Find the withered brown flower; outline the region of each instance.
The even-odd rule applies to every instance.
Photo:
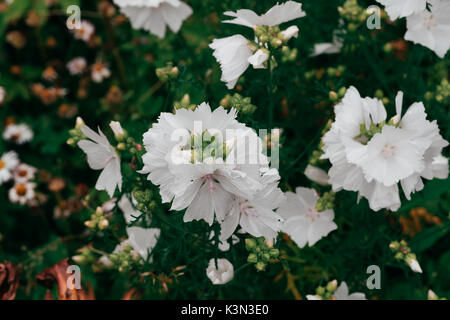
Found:
[[[79,289],[74,288],[72,289],[68,288],[67,281],[71,274],[66,272],[70,265],[67,257],[53,266],[48,268],[44,270],[36,276],[36,280],[41,284],[49,289],[46,294],[45,299],[50,300],[54,299],[53,295],[52,295],[50,290],[56,282],[58,295],[58,300],[91,300],[95,299],[93,290],[91,286],[87,286],[89,287],[87,294],[83,288]]]
[[[0,300],[13,300],[15,297],[17,289],[18,289],[21,272],[20,267],[10,262],[6,261],[2,264],[0,264]]]

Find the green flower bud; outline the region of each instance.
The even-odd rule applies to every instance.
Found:
[[[256,254],[252,253],[250,254],[249,255],[247,259],[247,262],[252,263],[256,263],[258,262],[258,258]]]

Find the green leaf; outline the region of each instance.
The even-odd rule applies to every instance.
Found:
[[[5,12],[0,17],[0,31],[1,33],[11,21],[18,19],[24,16],[27,11],[31,5],[33,3],[30,1],[15,1],[10,4]]]
[[[436,179],[432,181],[425,182],[425,186],[423,191],[416,194],[412,196],[412,200],[404,204],[399,211],[399,213],[406,212],[418,206],[423,205],[424,202],[438,198],[442,194],[450,189],[450,179],[442,180]]]
[[[411,247],[413,250],[413,252],[421,252],[426,250],[431,247],[441,238],[448,234],[450,230],[450,223],[447,223],[442,226],[435,226],[427,229],[417,234],[410,242]]]

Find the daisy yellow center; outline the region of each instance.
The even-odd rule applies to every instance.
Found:
[[[94,68],[95,71],[99,72],[103,70],[103,65],[101,64],[95,64],[93,68]]]
[[[0,160],[0,169],[4,168],[5,166],[5,162],[2,160]]]
[[[27,189],[25,185],[23,184],[18,184],[17,186],[16,184],[15,190],[17,194],[17,195],[21,196],[25,196],[27,192]]]
[[[25,177],[27,174],[27,170],[22,169],[24,170],[20,170],[19,169],[18,174],[20,177]]]
[[[388,143],[386,143],[382,149],[380,153],[384,158],[389,159],[393,157],[395,153],[395,147]]]

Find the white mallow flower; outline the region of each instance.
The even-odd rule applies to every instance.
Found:
[[[112,197],[117,186],[121,191],[122,181],[122,176],[120,166],[120,159],[115,149],[111,145],[106,137],[99,128],[99,135],[85,125],[81,129],[82,133],[88,138],[92,140],[82,140],[78,142],[78,146],[86,153],[88,163],[91,169],[96,170],[102,170],[95,187],[98,190],[106,190],[110,197]]]
[[[312,246],[322,238],[326,236],[332,231],[337,229],[337,225],[333,222],[334,216],[334,211],[330,209],[320,212],[316,209],[317,200],[320,198],[315,190],[301,187],[296,187],[296,193],[286,192],[286,199],[279,207],[278,212],[285,220],[282,226],[282,231],[289,235],[294,242],[301,248],[307,245]]]
[[[220,285],[225,284],[229,282],[233,279],[234,275],[234,268],[230,261],[224,258],[220,258],[222,259],[217,259],[217,268],[215,259],[211,259],[208,266],[206,270],[206,275],[211,281],[214,285]]]
[[[220,238],[222,242],[226,241],[234,232],[239,225],[242,229],[242,231],[246,232],[256,237],[265,237],[266,241],[273,241],[276,237],[281,228],[282,219],[280,215],[275,212],[279,205],[284,199],[283,193],[278,187],[278,182],[280,178],[277,169],[272,169],[261,175],[257,168],[253,167],[246,171],[252,178],[259,181],[263,187],[257,191],[253,199],[249,200],[244,198],[236,197],[233,202],[230,212],[226,215],[225,219],[221,225],[221,231]]]
[[[69,71],[70,74],[72,75],[76,75],[80,74],[85,70],[87,66],[87,62],[85,58],[81,57],[76,57],[69,61],[66,66]]]
[[[127,224],[129,224],[137,219],[137,218],[143,213],[134,208],[137,203],[133,196],[131,196],[131,202],[128,197],[128,196],[124,194],[118,203],[118,207],[120,208],[124,215],[124,218]]]
[[[32,140],[33,136],[33,132],[31,128],[27,125],[22,123],[23,124],[9,124],[5,129],[3,133],[3,136],[4,140],[17,144],[21,145]]]
[[[281,32],[281,34],[285,40],[288,40],[292,38],[296,38],[298,37],[299,29],[297,26],[290,26],[285,30]]]
[[[415,43],[423,45],[436,53],[442,59],[450,48],[450,1],[446,0],[427,0],[430,4],[430,11],[426,10],[409,16],[407,18],[407,31],[404,38]]]
[[[10,201],[14,203],[18,203],[22,205],[24,205],[35,197],[35,193],[34,190],[36,186],[36,184],[34,183],[28,182],[25,182],[21,183],[16,183],[9,191],[9,197]]]
[[[360,167],[363,171],[365,178],[368,182],[375,181],[382,184],[387,187],[392,186],[416,173],[420,172],[424,169],[423,154],[430,144],[415,144],[411,137],[410,132],[389,125],[385,125],[380,133],[375,134],[368,143],[364,145],[352,139],[345,139],[344,144],[346,149],[348,161]]]
[[[267,50],[258,49],[252,56],[248,58],[248,62],[256,69],[261,69],[265,68],[264,65],[264,63],[268,60],[269,56]]]
[[[313,52],[309,56],[313,57],[324,54],[335,54],[340,53],[343,46],[343,40],[339,37],[336,35],[333,36],[333,41],[329,43],[318,43],[314,45],[314,47]]]
[[[0,185],[7,181],[8,181],[12,178],[14,170],[15,170],[19,163],[19,160],[16,152],[12,151],[9,151],[5,153],[0,157]]]
[[[342,189],[359,192],[359,196],[368,199],[371,209],[377,211],[385,207],[396,212],[401,205],[398,186],[399,182],[408,200],[412,192],[421,190],[423,186],[421,177],[428,179],[439,178],[446,178],[448,174],[448,162],[441,156],[442,149],[449,144],[440,136],[437,124],[426,120],[426,113],[422,103],[414,103],[408,110],[402,118],[401,109],[402,94],[397,95],[397,115],[386,124],[386,111],[380,100],[368,98],[361,98],[357,90],[352,86],[347,92],[341,103],[335,107],[336,118],[330,129],[323,138],[323,144],[324,158],[329,159],[332,165],[329,171],[330,181],[335,192]],[[361,129],[369,130],[372,126],[378,126],[379,130],[372,135],[362,134]]]
[[[228,113],[222,106],[212,111],[208,104],[203,103],[194,110],[178,109],[175,114],[171,113],[161,113],[157,123],[153,124],[152,128],[144,134],[144,145],[147,152],[143,157],[144,168],[139,173],[148,174],[148,179],[154,184],[160,186],[160,192],[163,202],[172,202],[171,210],[182,210],[187,208],[183,221],[204,220],[211,226],[215,219],[221,223],[229,211],[234,197],[240,197],[251,200],[256,191],[261,188],[261,184],[241,169],[242,165],[268,166],[267,157],[262,154],[262,142],[253,130],[236,121],[236,110],[232,109]]]
[[[19,165],[18,165],[16,169],[14,171],[14,178],[15,182],[20,182],[22,183],[34,179],[35,174],[37,171],[37,169],[29,165],[23,163]]]
[[[120,7],[122,13],[126,15],[130,20],[131,24],[134,29],[143,29],[161,38],[164,38],[167,25],[175,34],[179,31],[184,20],[188,18],[193,13],[192,8],[185,3],[179,0],[114,0],[114,3]]]
[[[294,1],[287,1],[287,2],[280,4],[274,6],[264,14],[258,16],[254,11],[247,9],[241,9],[234,12],[228,11],[223,14],[229,16],[235,19],[223,21],[226,23],[236,24],[246,26],[252,28],[256,26],[274,26],[299,18],[303,17],[307,14],[302,10],[302,4]]]
[[[336,300],[366,300],[365,294],[363,293],[356,292],[356,293],[349,294],[349,290],[347,284],[343,281],[337,289],[333,296]]]
[[[317,167],[308,164],[304,172],[305,176],[310,180],[320,185],[324,186],[329,185],[329,177],[327,173],[323,170]]]
[[[221,81],[226,82],[228,89],[232,89],[236,84],[239,78],[245,71],[249,67],[250,63],[249,59],[254,55],[249,45],[249,41],[241,35],[234,35],[229,37],[218,39],[214,39],[210,46],[214,50],[213,55],[220,64],[222,71]]]
[[[399,181],[407,199],[410,199],[410,193],[422,190],[424,186],[422,178],[429,180],[436,178],[441,179],[447,179],[449,172],[449,168],[448,159],[442,156],[442,150],[450,144],[440,135],[439,128],[436,121],[430,122],[427,118],[424,106],[422,102],[416,102],[411,105],[402,117],[402,108],[403,92],[398,92],[396,99],[396,109],[397,113],[393,120],[398,123],[399,128],[403,130],[408,131],[414,143],[420,148],[424,148],[423,161],[423,169],[408,177]]]
[[[213,55],[220,64],[222,71],[221,81],[226,82],[228,89],[233,89],[239,78],[251,64],[256,69],[265,68],[264,64],[269,58],[269,51],[265,48],[258,49],[255,44],[250,43],[246,38],[241,35],[234,35],[220,39],[214,39],[210,46],[214,51]],[[258,15],[250,9],[242,9],[235,12],[228,11],[223,14],[236,18],[222,22],[243,25],[252,28],[263,25],[268,26],[275,26],[285,22],[305,16],[305,12],[301,10],[302,4],[292,1],[288,1],[285,3],[276,5],[263,15]],[[282,36],[287,40],[298,35],[298,27],[292,26],[281,32]]]
[[[118,245],[116,247],[113,253],[118,253],[126,248],[126,246],[130,246],[136,254],[140,256],[146,261],[149,255],[153,249],[156,245],[160,234],[160,229],[156,228],[147,228],[135,227],[133,226],[126,229],[128,235],[128,239],[124,240]],[[151,262],[151,259],[148,261]]]
[[[423,12],[426,8],[427,0],[377,0],[380,4],[384,5],[387,12],[391,20],[395,20],[398,18],[406,17],[415,14]]]

